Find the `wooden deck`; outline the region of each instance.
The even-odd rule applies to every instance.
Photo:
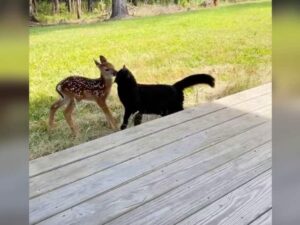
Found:
[[[261,225],[271,224],[272,207],[271,198],[271,85],[267,84],[193,108],[128,129],[30,162],[30,223],[55,225],[78,224],[82,225],[101,224],[131,225],[138,224],[146,225],[181,224],[238,225],[242,224]]]

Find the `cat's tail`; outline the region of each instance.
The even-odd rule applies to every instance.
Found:
[[[215,85],[215,80],[211,75],[205,74],[194,74],[196,75],[191,75],[177,82],[173,85],[176,89],[182,91],[186,88],[197,84],[207,84],[212,87],[216,86]]]

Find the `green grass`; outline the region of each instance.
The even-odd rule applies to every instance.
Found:
[[[107,127],[104,115],[95,104],[87,102],[81,102],[77,105],[74,117],[76,122],[81,129],[79,137],[73,138],[60,110],[56,115],[57,127],[49,133],[47,126],[49,107],[58,97],[54,87],[60,80],[71,74],[78,74],[93,78],[98,77],[99,73],[92,60],[100,54],[105,55],[118,69],[124,64],[131,69],[140,83],[166,83],[171,84],[187,75],[194,73],[211,73],[216,79],[216,89],[202,86],[198,86],[186,90],[186,107],[197,105],[205,101],[222,97],[270,81],[271,75],[271,2],[256,2],[176,14],[117,21],[105,22],[96,24],[43,27],[30,28],[30,158],[35,158],[114,132]],[[116,118],[121,121],[123,110],[117,96],[115,84],[108,103]]]

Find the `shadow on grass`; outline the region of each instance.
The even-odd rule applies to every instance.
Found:
[[[72,136],[71,132],[63,116],[63,111],[65,107],[61,107],[55,114],[55,127],[51,130],[49,130],[48,123],[49,111],[51,104],[59,98],[50,97],[46,95],[35,100],[30,103],[30,115],[29,130],[30,130],[29,141],[30,159],[40,157],[87,141],[115,132],[109,128],[104,114],[100,108],[96,104],[96,103],[84,101],[77,103],[73,115],[73,119],[79,128],[81,133],[76,137]],[[111,109],[115,118],[119,121],[122,114],[122,110],[121,105],[114,104]],[[112,102],[111,97],[108,106]],[[117,99],[113,102],[118,102]]]

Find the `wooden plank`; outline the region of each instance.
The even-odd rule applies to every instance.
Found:
[[[250,129],[254,126],[256,126],[269,120],[268,119],[251,114],[246,115],[218,126],[199,133],[194,135],[194,139],[187,138],[163,147],[160,151],[163,151],[155,155],[155,151],[153,151],[153,155],[143,157],[141,156],[125,162],[116,166],[80,180],[32,199],[30,202],[30,212],[32,220],[40,220],[48,217],[89,199],[121,184],[137,178],[144,175],[172,161],[189,155],[201,148],[205,148],[227,139],[233,136]],[[271,109],[265,109],[265,114],[269,114]],[[65,199],[62,203],[61,199]]]
[[[180,225],[201,225],[212,224],[219,225],[246,224],[250,223],[265,212],[270,209],[272,205],[271,182],[271,171],[268,171],[254,179],[230,193],[203,209],[194,214],[177,224]]]
[[[237,94],[225,97],[214,102],[214,104],[208,103],[202,105],[202,107],[198,107],[187,109],[181,112],[168,116],[168,120],[163,119],[155,120],[146,123],[139,126],[109,135],[102,138],[91,141],[45,157],[30,161],[30,177],[35,176],[79,160],[85,158],[104,152],[110,149],[159,131],[202,116],[222,109],[260,96],[271,92],[271,84],[267,84],[252,89],[241,92]],[[123,138],[119,138],[121,134]]]
[[[54,214],[95,196],[109,190],[110,189],[127,182],[152,171],[173,160],[187,156],[200,148],[204,148],[222,141],[228,138],[238,134],[267,121],[267,119],[263,117],[259,118],[251,114],[228,122],[195,135],[193,139],[183,139],[179,142],[175,142],[162,148],[155,158],[155,151],[147,158],[148,154],[143,157],[138,157],[101,172],[75,182],[35,198],[30,201],[30,210],[33,220],[38,220]],[[264,113],[269,114],[270,112],[270,108]],[[63,202],[59,201],[64,198]]]
[[[81,224],[84,221],[89,220],[94,221],[93,217],[97,217],[97,222],[102,224],[106,222],[155,198],[183,184],[192,179],[205,173],[210,170],[215,168],[253,149],[271,139],[270,128],[270,122],[268,122],[213,146],[205,149],[153,172],[134,181],[126,184],[114,190],[94,198],[59,214],[49,219],[46,224],[60,224],[58,223],[68,224],[76,222]]]
[[[109,222],[110,225],[115,224],[129,225],[140,224],[146,225],[153,224],[158,224],[162,225],[167,224],[175,224],[190,215],[207,206],[218,199],[227,194],[271,168],[271,143],[265,145],[259,149],[248,153],[230,162],[188,182],[181,186],[123,215]],[[83,224],[96,224],[95,221],[90,220]]]
[[[173,142],[182,138],[204,130],[221,123],[243,115],[249,112],[249,108],[252,110],[258,109],[269,103],[270,105],[270,95],[262,95],[264,96],[236,105],[234,109],[230,108],[224,109],[197,119],[189,121],[185,123],[177,125],[176,129],[170,128],[162,131],[123,145],[106,152],[94,156],[65,166],[31,178],[30,181],[30,198],[35,197],[47,192],[63,186],[67,184],[99,172],[138,156],[144,154],[162,146],[170,144]],[[152,140],[150,142],[146,140]]]
[[[259,217],[251,223],[248,225],[272,225],[272,209],[268,211]]]

